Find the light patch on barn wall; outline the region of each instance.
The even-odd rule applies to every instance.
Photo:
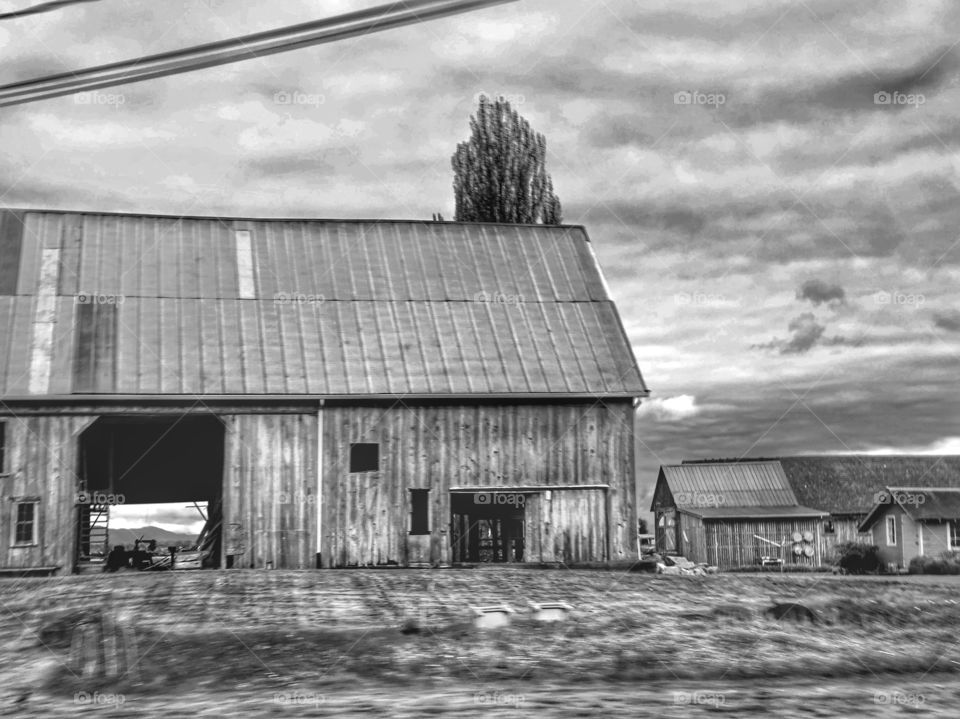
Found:
[[[60,249],[45,249],[42,253],[32,337],[29,389],[29,394],[47,394],[49,387],[56,311],[56,289],[59,281]]]
[[[250,230],[237,230],[235,234],[236,248],[236,256],[238,275],[238,294],[241,299],[255,299],[254,260],[252,248],[251,234]]]

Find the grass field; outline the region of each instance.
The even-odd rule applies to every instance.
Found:
[[[836,685],[836,696],[858,696],[865,716],[904,709],[939,714],[936,700],[955,708],[960,660],[954,629],[960,625],[960,583],[954,578],[844,578],[820,575],[669,577],[622,572],[502,569],[476,570],[363,570],[316,572],[206,572],[16,580],[0,583],[1,690],[8,706],[50,714],[109,708],[112,716],[155,712],[172,702],[253,702],[268,715],[301,712],[317,716],[343,715],[361,699],[373,713],[416,716],[417,698],[443,704],[442,696],[482,715],[565,714],[561,705],[550,710],[550,696],[614,703],[639,692],[661,706],[663,716],[731,709],[737,697],[753,707],[775,700],[803,704],[790,687]],[[107,648],[99,668],[80,660],[73,626],[92,614],[105,616],[115,635],[131,640],[124,653]],[[510,626],[485,631],[472,626],[469,605],[507,603],[518,610]],[[566,622],[542,625],[529,617],[527,601],[567,601],[574,609]],[[800,600],[815,611],[817,622],[778,621],[763,614],[774,601]],[[417,626],[420,631],[403,634],[402,626]]]

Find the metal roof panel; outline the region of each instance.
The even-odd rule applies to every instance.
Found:
[[[41,248],[61,250],[56,321],[52,363],[51,395],[80,391],[71,384],[76,315],[72,303],[77,292],[117,296],[117,329],[95,353],[101,373],[97,390],[112,394],[417,394],[580,393],[643,395],[646,390],[613,305],[606,295],[582,228],[387,221],[240,220],[24,211],[24,240],[17,250],[17,297],[0,297],[0,389],[5,397],[27,396],[33,312]],[[253,259],[253,286],[249,298],[239,299],[236,231],[249,230]]]

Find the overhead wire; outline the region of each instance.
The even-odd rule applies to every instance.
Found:
[[[50,98],[168,76],[317,45],[502,4],[511,3],[518,0],[407,0],[286,27],[148,56],[8,84],[0,86],[0,107],[22,104]]]
[[[67,6],[94,2],[98,2],[101,0],[50,0],[50,1],[38,4],[17,10],[4,12],[0,12],[0,20],[9,20],[49,12],[60,9]]]

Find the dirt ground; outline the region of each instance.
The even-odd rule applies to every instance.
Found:
[[[960,705],[960,649],[954,635],[960,623],[960,582],[955,578],[869,578],[798,575],[667,577],[606,570],[358,570],[327,572],[202,572],[0,581],[0,707],[10,716],[66,716],[105,712],[111,716],[419,716],[454,712],[461,716],[770,716],[957,716]],[[506,602],[515,610],[510,625],[492,630],[474,627],[471,606]],[[573,607],[565,621],[546,624],[532,618],[529,602],[562,601]],[[791,615],[779,620],[765,613],[773,604],[800,601],[813,612],[813,620]]]

